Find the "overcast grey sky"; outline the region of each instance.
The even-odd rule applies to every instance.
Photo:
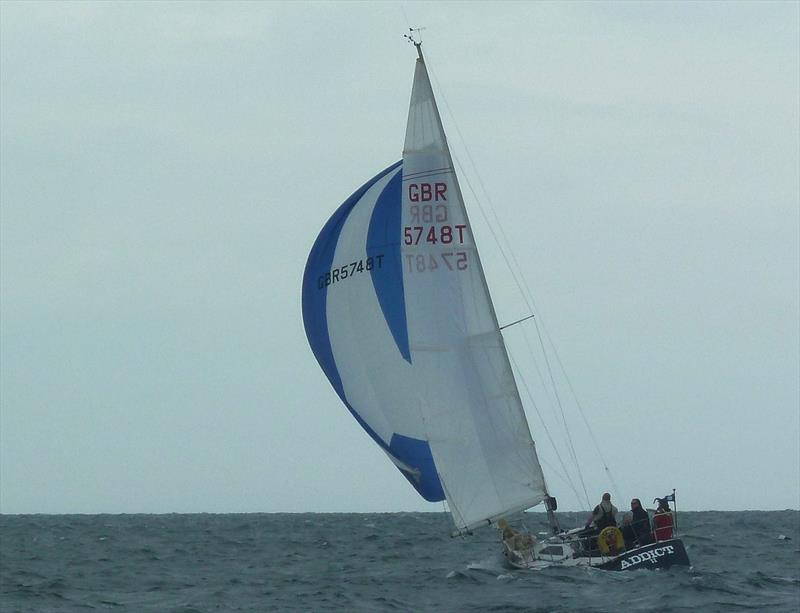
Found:
[[[0,513],[441,510],[423,501],[342,406],[307,347],[300,310],[300,285],[307,253],[326,219],[362,182],[401,157],[415,52],[401,37],[409,23],[420,26],[455,157],[476,162],[461,182],[487,187],[480,205],[494,207],[622,495],[650,499],[675,487],[685,509],[800,508],[800,117],[800,11],[798,3],[219,3],[1,3],[0,8]],[[525,316],[527,311],[469,189],[464,190],[501,323]],[[555,418],[524,339],[537,342],[529,321],[508,331],[509,346],[545,420]],[[590,499],[611,487],[575,407],[566,404]],[[582,508],[564,480],[536,412],[522,393],[551,489],[565,508]]]

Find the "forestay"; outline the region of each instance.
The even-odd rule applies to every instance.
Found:
[[[303,284],[303,314],[307,336],[320,365],[347,408],[427,501],[447,500],[458,530],[467,530],[512,511],[536,505],[546,496],[544,481],[485,280],[421,51],[417,60],[402,161],[392,165],[356,191],[328,221],[316,241],[307,262]]]

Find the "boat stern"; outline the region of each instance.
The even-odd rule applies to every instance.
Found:
[[[628,570],[666,568],[673,566],[690,566],[690,562],[685,548],[681,540],[676,538],[657,542],[631,550],[598,567],[607,570]]]

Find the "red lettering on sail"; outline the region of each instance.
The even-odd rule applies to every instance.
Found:
[[[408,187],[408,193],[409,201],[413,202],[446,201],[447,183],[438,182],[434,184],[428,183],[410,183]]]

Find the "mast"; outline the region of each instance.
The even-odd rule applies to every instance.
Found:
[[[405,38],[415,46],[418,53],[418,58],[424,62],[424,59],[421,48],[422,42],[420,33],[422,29],[426,29],[423,26],[419,28],[409,28],[409,32],[413,34],[404,34],[403,37]],[[420,40],[418,42],[414,37],[415,31]]]
[[[470,250],[469,265],[475,271],[463,270],[456,281],[449,277],[448,283],[460,283],[459,291],[475,293],[469,297],[483,314],[479,322],[471,322],[474,328],[463,339],[467,346],[472,342],[485,345],[493,357],[484,357],[475,353],[467,357],[473,361],[480,359],[490,360],[500,372],[492,375],[503,379],[503,385],[494,384],[491,394],[501,393],[506,399],[501,406],[487,399],[480,411],[491,413],[498,410],[513,413],[507,420],[516,424],[516,430],[506,440],[510,440],[513,449],[504,450],[508,455],[517,454],[519,458],[488,458],[489,472],[494,481],[494,489],[501,489],[507,485],[516,488],[513,495],[499,496],[498,505],[486,511],[483,517],[460,523],[456,518],[461,516],[459,494],[450,490],[449,474],[439,474],[452,511],[458,532],[466,532],[475,527],[491,523],[504,516],[546,502],[549,522],[554,532],[558,532],[558,525],[554,516],[555,500],[549,496],[521,400],[484,271],[473,236],[459,181],[430,82],[421,43],[406,35],[416,48],[418,57],[404,152],[404,177],[420,176],[418,172],[438,172],[436,181],[446,182],[453,195],[448,203],[452,216],[463,218],[469,245],[463,247]],[[491,420],[502,418],[489,415],[483,418],[491,428]],[[527,496],[522,495],[523,483],[528,483]],[[437,166],[431,166],[432,160],[438,158]],[[526,474],[513,474],[523,470]],[[417,106],[424,104],[425,111]],[[469,351],[478,352],[480,347]]]
[[[547,513],[548,520],[553,534],[558,534],[560,531],[560,527],[556,518],[554,512],[557,508],[557,503],[555,498],[549,496],[549,493],[544,500]]]
[[[433,502],[447,499],[457,531],[462,533],[539,504],[549,497],[472,233],[419,42],[413,40],[417,53],[402,159],[369,179],[338,207],[321,230],[308,257],[303,278],[303,319],[309,343],[322,369],[345,407],[424,499]]]

